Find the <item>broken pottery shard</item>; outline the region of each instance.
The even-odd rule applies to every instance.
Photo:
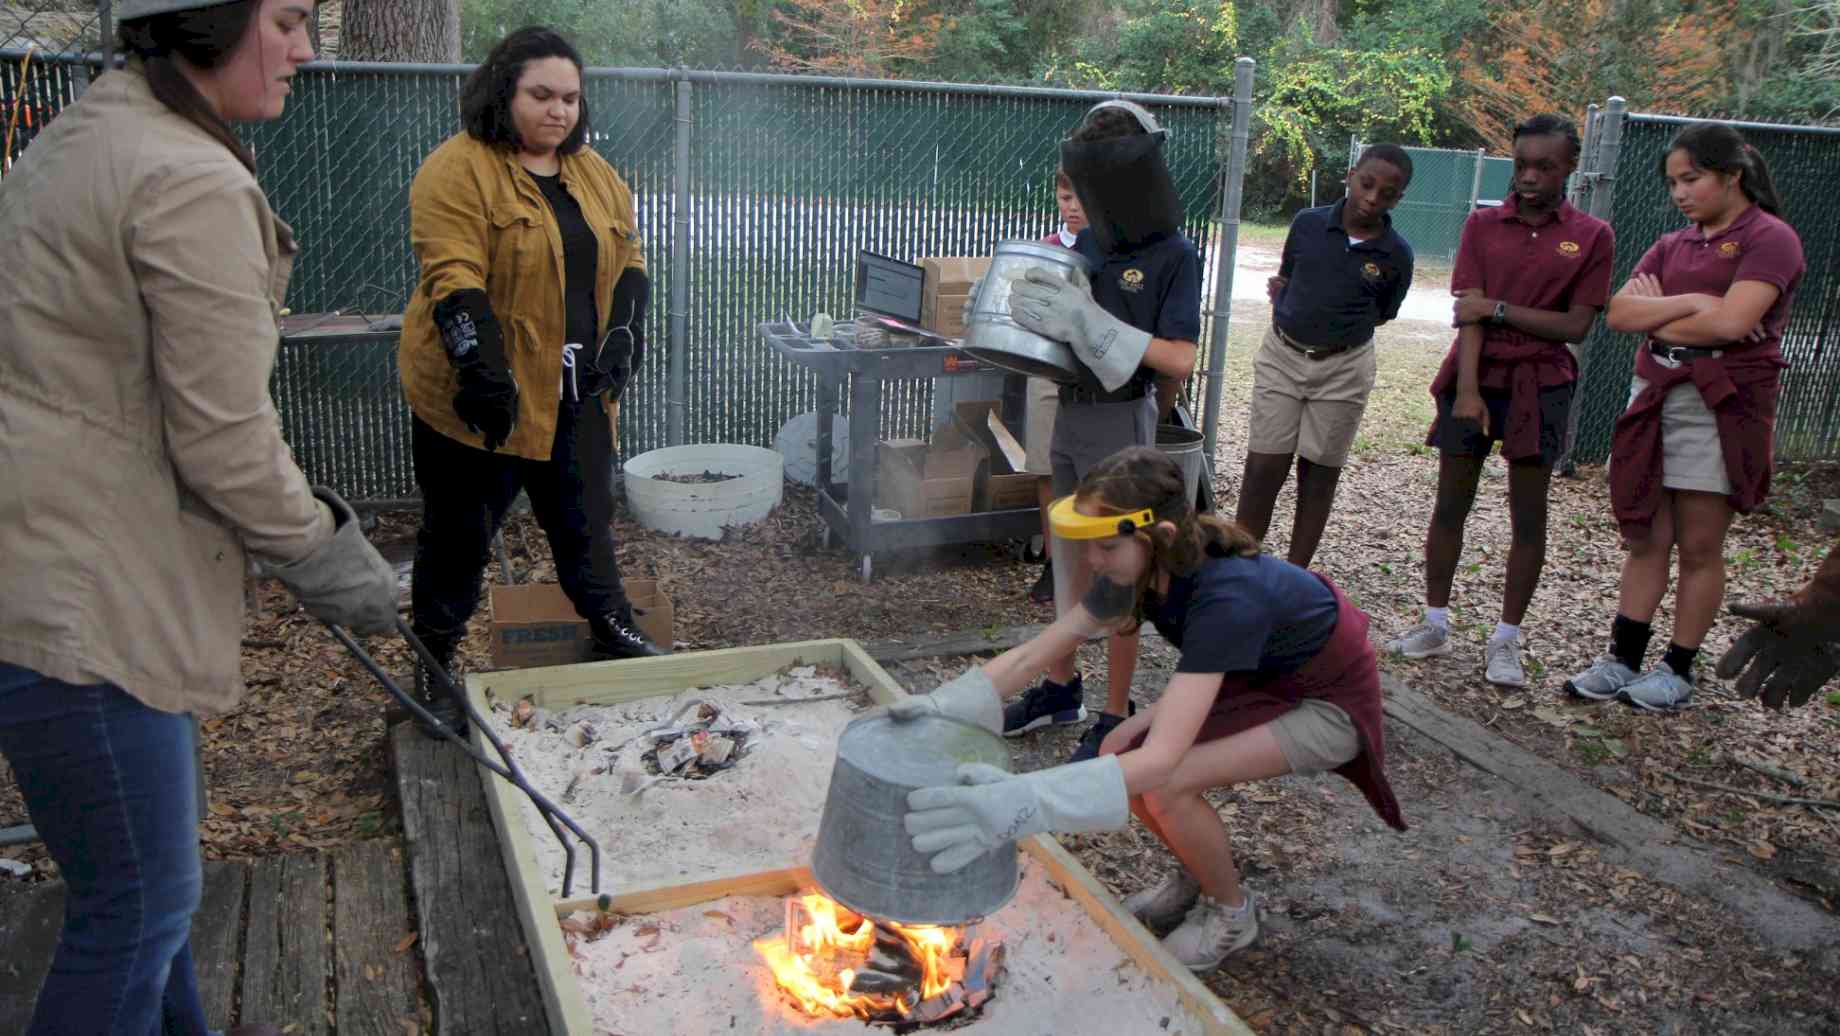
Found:
[[[597,740],[597,733],[593,727],[585,722],[577,722],[568,728],[564,736],[570,745],[578,749],[583,748]]]
[[[913,1009],[912,1020],[924,1024],[934,1024],[954,1015],[966,1007],[966,1002],[963,987],[954,986],[938,996],[922,1001]]]
[[[689,738],[682,738],[659,747],[657,756],[658,764],[661,773],[676,773],[697,756],[696,750]]]
[[[872,969],[866,969],[856,972],[850,982],[849,991],[858,994],[865,994],[895,996],[912,989],[919,981],[917,977],[883,972]]]
[[[975,938],[967,949],[967,961],[963,980],[969,1006],[977,1006],[989,997],[1004,973],[1005,950],[1002,944],[994,940]]]
[[[727,763],[735,750],[735,742],[727,737],[713,736],[705,740],[698,754],[699,761],[706,767],[718,767]]]

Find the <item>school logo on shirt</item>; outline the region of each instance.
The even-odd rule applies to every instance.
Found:
[[[1378,264],[1369,260],[1363,264],[1361,273],[1364,279],[1370,282],[1378,282],[1382,277],[1382,271]]]
[[[1576,258],[1581,252],[1581,247],[1577,242],[1571,241],[1561,241],[1557,247],[1559,253],[1564,256],[1570,258]]]
[[[1142,290],[1145,278],[1144,274],[1139,268],[1128,268],[1121,273],[1120,281],[1123,290],[1136,293]]]
[[[1735,258],[1739,255],[1741,250],[1738,242],[1734,240],[1728,240],[1721,243],[1718,247],[1718,253],[1724,258],[1730,259]]]

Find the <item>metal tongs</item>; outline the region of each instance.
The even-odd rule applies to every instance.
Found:
[[[403,619],[397,618],[396,627],[420,659],[437,678],[442,690],[458,701],[473,728],[483,736],[503,762],[496,762],[484,755],[450,727],[438,720],[401,688],[347,630],[331,622],[324,623],[335,638],[339,640],[392,696],[409,710],[423,728],[461,747],[476,763],[503,778],[530,798],[566,854],[561,896],[568,898],[571,894],[576,852],[563,831],[564,826],[589,847],[591,865],[591,893],[600,894],[601,852],[597,842],[572,819],[531,784],[490,725],[476,712],[467,696]]]

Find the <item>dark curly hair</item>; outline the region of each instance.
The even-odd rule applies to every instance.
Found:
[[[463,84],[460,97],[462,123],[467,133],[485,143],[514,150],[522,145],[509,111],[526,62],[554,57],[567,58],[579,71],[584,67],[580,53],[561,35],[548,27],[528,26],[514,31],[501,40]],[[574,154],[584,145],[590,118],[585,90],[579,101],[578,119],[574,128],[558,147],[560,154]]]

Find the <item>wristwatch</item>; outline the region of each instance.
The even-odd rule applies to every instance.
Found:
[[[1505,302],[1497,301],[1489,321],[1492,325],[1499,326],[1505,324],[1506,318],[1507,305]]]

